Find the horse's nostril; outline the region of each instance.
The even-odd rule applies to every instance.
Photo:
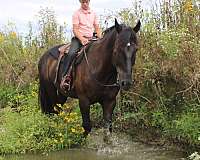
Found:
[[[132,85],[134,83],[131,81],[123,81],[122,80],[121,85],[124,86]]]
[[[121,85],[124,86],[126,85],[126,82],[124,81],[122,81]]]

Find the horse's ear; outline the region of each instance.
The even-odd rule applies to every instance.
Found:
[[[122,30],[122,26],[120,25],[119,24],[116,18],[115,19],[115,27],[118,33]]]
[[[141,24],[140,20],[139,20],[135,27],[133,29],[136,33],[140,30]]]

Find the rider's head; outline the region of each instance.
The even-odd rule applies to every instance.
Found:
[[[79,0],[79,1],[81,4],[81,8],[85,10],[88,10],[89,8],[89,4],[90,0]]]

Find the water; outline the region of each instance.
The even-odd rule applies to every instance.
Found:
[[[184,160],[180,154],[181,153],[176,153],[172,151],[168,151],[147,149],[142,149],[141,151],[137,152],[129,153],[129,152],[118,155],[100,154],[97,152],[93,150],[87,150],[65,150],[58,152],[51,153],[47,155],[32,155],[16,156],[8,157],[5,159],[12,160],[58,160]]]
[[[96,132],[91,134],[88,138],[87,142],[87,146],[84,148],[78,149],[64,150],[56,152],[52,152],[47,155],[37,155],[31,154],[23,155],[7,156],[6,159],[9,160],[59,160],[113,160],[185,160],[184,155],[182,152],[173,150],[168,150],[164,148],[156,146],[148,145],[137,142],[134,142],[129,136],[121,134],[121,135],[117,134],[113,134],[111,139],[110,137],[110,139],[109,143],[104,143],[103,138],[101,132]]]

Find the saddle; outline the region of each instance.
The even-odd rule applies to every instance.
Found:
[[[67,89],[68,91],[71,90],[72,86],[72,80],[75,75],[72,73],[74,66],[78,65],[81,61],[82,60],[84,55],[83,52],[85,49],[90,47],[93,42],[97,40],[98,39],[92,39],[88,44],[79,49],[80,50],[76,53],[76,57],[72,62],[70,66],[66,76],[65,77],[66,81],[70,82],[69,83],[69,87]],[[60,66],[61,63],[64,58],[64,57],[69,51],[70,47],[70,43],[65,44],[61,45],[58,48],[59,54],[53,55],[55,59],[56,58],[58,60],[56,68],[56,75],[54,80],[54,84],[56,84],[58,79],[58,74]]]
[[[68,53],[70,47],[70,43],[66,43],[68,44],[65,44],[59,47],[58,50],[60,54],[61,55],[65,55],[63,54]]]

